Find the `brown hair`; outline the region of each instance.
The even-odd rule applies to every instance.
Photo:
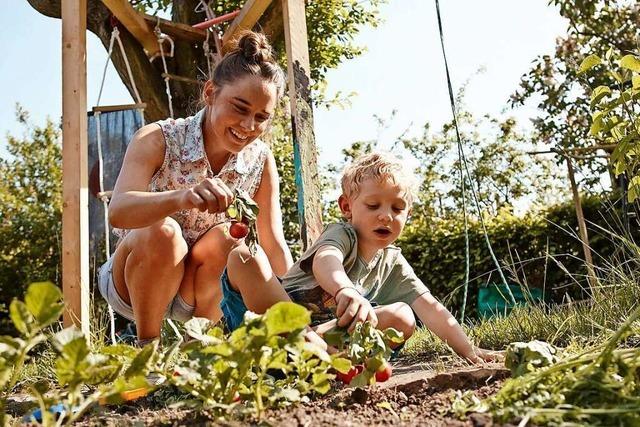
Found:
[[[285,88],[285,74],[274,58],[274,52],[265,35],[247,30],[240,33],[239,37],[224,46],[224,55],[222,59],[216,66],[211,77],[212,82],[219,88],[247,75],[258,76],[276,85],[278,98],[282,96]]]

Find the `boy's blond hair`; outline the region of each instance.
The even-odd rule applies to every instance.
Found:
[[[380,182],[389,182],[395,185],[398,185],[404,189],[404,194],[403,196],[409,205],[413,204],[416,197],[418,185],[417,179],[409,168],[401,163],[401,159],[389,153],[381,152],[374,152],[357,157],[352,163],[344,169],[341,181],[342,193],[349,198],[356,197],[359,193],[361,184],[364,180],[372,178]]]

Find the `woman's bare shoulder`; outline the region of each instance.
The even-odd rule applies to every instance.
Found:
[[[144,126],[135,133],[127,150],[128,154],[138,160],[144,160],[145,163],[150,162],[159,167],[164,160],[165,154],[165,139],[161,128],[155,122]]]

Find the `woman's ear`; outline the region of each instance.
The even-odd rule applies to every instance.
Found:
[[[203,100],[206,105],[211,105],[215,99],[216,87],[215,85],[210,79],[206,81],[202,92],[202,96]]]
[[[343,194],[339,197],[338,202],[338,204],[344,218],[345,218],[350,221],[352,214],[351,209],[350,202],[349,198],[345,195]]]

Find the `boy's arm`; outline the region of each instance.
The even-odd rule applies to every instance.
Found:
[[[411,305],[412,308],[424,324],[428,328],[451,347],[457,354],[474,363],[479,363],[485,361],[493,361],[500,358],[500,354],[475,347],[471,342],[460,325],[450,312],[428,292],[419,296]]]
[[[344,269],[343,262],[344,256],[340,250],[333,246],[327,245],[319,247],[313,258],[312,271],[318,285],[335,298],[337,306],[336,315],[338,319],[337,325],[342,327],[348,325],[351,331],[357,322],[362,322],[369,320],[373,326],[377,326],[377,317],[369,301],[359,293],[352,282],[347,275]]]

